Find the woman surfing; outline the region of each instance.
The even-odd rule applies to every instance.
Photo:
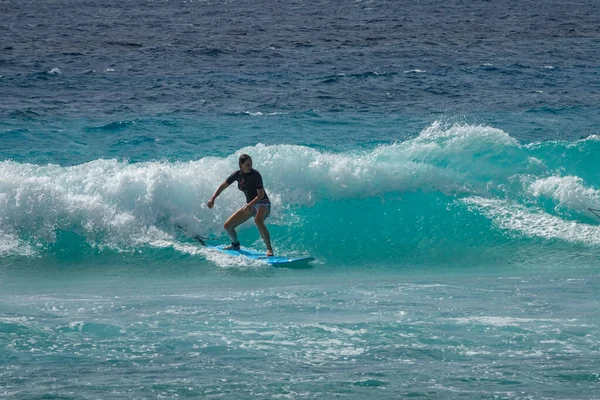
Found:
[[[250,156],[246,154],[242,154],[239,158],[239,169],[231,174],[216,190],[207,203],[208,208],[212,209],[215,201],[218,196],[236,180],[238,183],[238,189],[245,193],[246,200],[246,204],[230,216],[224,224],[224,228],[231,239],[231,244],[223,249],[236,250],[240,250],[240,245],[235,228],[245,222],[252,217],[266,246],[267,250],[266,256],[274,256],[271,244],[270,235],[265,224],[266,218],[270,215],[271,205],[270,201],[263,186],[262,176],[258,171],[252,168],[252,160]]]

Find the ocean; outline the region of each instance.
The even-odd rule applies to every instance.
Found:
[[[366,0],[237,0],[94,0],[0,1],[0,399],[374,399],[600,399],[600,186],[600,14],[593,0],[416,1]],[[215,244],[228,242],[222,223],[245,202],[235,185],[224,192],[211,210],[205,202],[236,167],[239,154],[250,153],[273,205],[267,224],[276,254],[315,257],[314,263],[281,269],[219,253],[195,241],[196,234]],[[251,220],[238,229],[242,245],[262,251],[266,248]]]

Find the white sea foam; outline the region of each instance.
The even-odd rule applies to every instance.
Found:
[[[535,197],[543,197],[550,198],[555,201],[561,206],[567,208],[582,211],[586,211],[589,207],[596,208],[600,208],[600,190],[586,186],[582,178],[574,176],[552,176],[545,178],[537,179],[529,185],[528,191]]]
[[[536,323],[541,322],[562,322],[561,320],[553,319],[543,319],[523,318],[500,316],[475,316],[473,317],[451,318],[451,320],[459,324],[480,324],[494,326],[499,327],[518,326],[526,324]]]
[[[489,218],[500,228],[511,234],[548,239],[558,239],[568,242],[592,245],[600,245],[600,226],[565,220],[547,213],[542,210],[503,200],[478,197],[471,197],[460,200],[465,204]]]
[[[30,244],[25,242],[18,238],[17,234],[2,232],[0,229],[0,256],[18,255],[19,256],[31,256],[36,253],[34,249]]]
[[[272,112],[268,113],[258,112],[244,111],[246,112],[242,113],[251,116],[267,116],[284,115],[288,113],[280,112]]]

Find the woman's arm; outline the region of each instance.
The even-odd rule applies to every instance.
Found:
[[[216,199],[224,190],[230,186],[230,184],[225,181],[217,188],[217,189],[211,197],[207,203],[208,208],[212,208]],[[264,195],[264,191],[263,189],[263,193]]]
[[[250,212],[253,206],[263,199],[265,195],[265,191],[264,188],[259,188],[261,189],[257,189],[257,195],[252,201],[248,203],[243,207],[246,212]]]

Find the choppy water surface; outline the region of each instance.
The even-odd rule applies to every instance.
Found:
[[[589,399],[598,398],[598,258],[600,254],[599,130],[599,18],[593,1],[499,2],[287,1],[274,4],[251,1],[49,2],[0,0],[0,364],[0,398],[342,398]],[[274,206],[268,224],[277,253],[316,257],[309,268],[285,269],[228,257],[201,246],[193,237],[198,234],[215,243],[225,240],[222,223],[244,200],[235,187],[223,193],[211,211],[204,204],[218,185],[233,171],[242,152],[251,154]],[[239,231],[243,245],[264,249],[255,227],[248,223]]]

